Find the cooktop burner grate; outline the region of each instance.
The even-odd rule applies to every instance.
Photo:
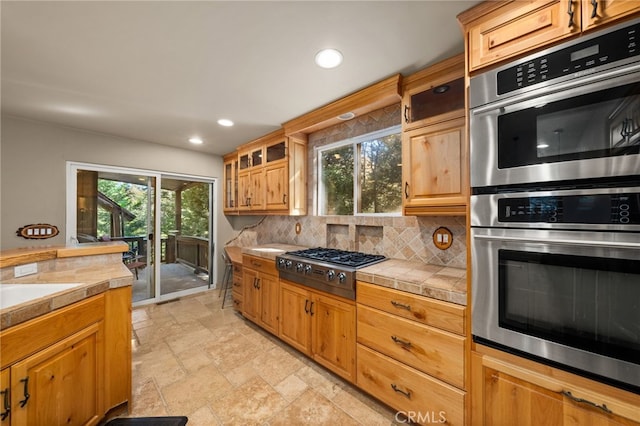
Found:
[[[369,254],[358,252],[335,249],[323,248],[319,247],[302,250],[288,252],[287,254],[323,262],[333,263],[339,265],[357,268],[377,262],[385,259],[385,256],[381,255]]]

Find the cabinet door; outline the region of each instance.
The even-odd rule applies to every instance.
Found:
[[[11,418],[10,414],[11,412],[10,375],[10,369],[6,368],[0,372],[0,425],[4,426],[8,426],[11,422]]]
[[[223,195],[224,209],[225,212],[233,212],[237,210],[238,186],[238,162],[237,155],[235,155],[229,160],[225,161],[224,166],[224,191]]]
[[[251,176],[249,172],[242,172],[238,174],[238,197],[237,206],[239,211],[245,211],[250,209],[251,187]]]
[[[532,1],[507,3],[504,8],[499,9],[476,24],[469,28],[468,40],[469,44],[469,71],[475,71],[485,66],[532,50],[580,32],[580,2],[576,0],[536,0]]]
[[[103,413],[103,385],[102,381],[103,363],[103,330],[100,322],[31,356],[11,367],[12,424],[27,425],[74,425],[97,424]]]
[[[289,194],[288,193],[289,184],[288,179],[288,168],[286,163],[281,163],[275,167],[269,167],[265,170],[266,192],[266,197],[265,204],[267,210],[284,210],[288,209]]]
[[[278,335],[279,317],[279,279],[275,276],[264,274],[258,274],[258,287],[260,294],[260,322],[263,327],[264,328],[274,334]]]
[[[464,118],[403,133],[403,145],[404,207],[406,213],[411,214],[411,209],[418,210],[425,207],[433,207],[437,209],[448,206],[454,206],[450,210],[454,213],[463,214],[465,210],[467,189],[467,167]],[[439,213],[446,213],[446,210],[435,210]]]
[[[310,354],[311,350],[311,327],[309,311],[311,302],[310,292],[297,286],[289,284],[285,282],[280,282],[280,320],[279,337],[284,341],[305,354]]]
[[[259,322],[260,308],[260,293],[257,287],[258,273],[252,269],[243,268],[243,310],[242,312],[245,317],[254,322]]]
[[[263,169],[251,171],[250,176],[250,187],[251,185],[250,194],[251,192],[249,203],[251,210],[265,210],[265,197],[266,193],[265,180],[265,170]]]
[[[516,424],[521,426],[556,425],[563,425],[562,401],[555,393],[491,368],[484,368],[484,424],[495,426],[511,426]]]
[[[583,30],[587,30],[595,27],[599,25],[613,21],[640,11],[640,2],[636,0],[582,0],[582,12]]]
[[[355,305],[325,296],[313,293],[310,311],[312,326],[312,351],[314,360],[328,368],[348,381],[355,382],[356,321],[355,310]]]

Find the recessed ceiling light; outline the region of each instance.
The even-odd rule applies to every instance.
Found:
[[[222,126],[229,127],[234,125],[233,121],[232,121],[228,119],[219,119],[217,122],[218,124]]]
[[[315,57],[315,61],[318,66],[328,69],[337,67],[342,63],[343,57],[340,51],[333,49],[325,49],[318,52]]]
[[[337,118],[344,121],[352,119],[355,117],[355,113],[351,112],[346,112],[348,113],[344,113],[338,116]]]
[[[200,145],[198,144],[203,144],[203,140],[201,138],[197,137],[193,137],[189,139],[189,141],[190,143]]]

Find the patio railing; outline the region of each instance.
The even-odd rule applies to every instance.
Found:
[[[198,272],[203,272],[208,273],[209,257],[209,242],[207,238],[189,236],[173,235],[169,235],[166,241],[166,247],[164,251],[167,264],[178,261],[194,268]]]

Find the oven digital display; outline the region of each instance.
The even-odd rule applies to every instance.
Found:
[[[580,60],[593,55],[598,54],[600,50],[598,44],[596,44],[591,46],[575,51],[570,54],[570,59],[572,62],[575,61]]]
[[[498,221],[503,222],[528,223],[570,223],[593,224],[626,224],[633,225],[640,224],[640,194],[598,194],[596,195],[585,195],[507,198],[498,200]]]

